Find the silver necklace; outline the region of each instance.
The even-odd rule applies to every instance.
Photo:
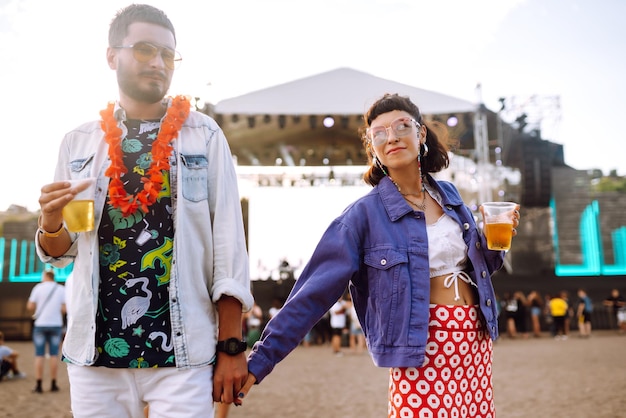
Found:
[[[389,176],[388,177],[396,187],[406,201],[410,204],[414,206],[424,212],[426,211],[426,193],[423,180],[422,181],[422,189],[420,195],[422,196],[422,200],[421,204],[414,201],[408,198],[407,196],[420,196],[413,193],[402,193],[400,186]]]
[[[411,200],[406,196],[408,195],[402,194],[402,195],[406,201],[419,209],[423,212],[427,211],[426,210],[426,203],[425,199],[426,199],[425,193],[424,192],[422,199],[422,203],[420,204]]]

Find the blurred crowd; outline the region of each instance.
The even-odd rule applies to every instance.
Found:
[[[526,294],[521,291],[505,292],[499,300],[501,331],[510,338],[526,338],[533,337],[538,338],[546,333],[556,339],[568,339],[571,330],[577,330],[579,338],[590,338],[595,322],[603,322],[603,328],[609,328],[622,333],[626,333],[626,300],[619,289],[612,289],[609,295],[601,301],[595,301],[590,298],[585,289],[579,288],[573,295],[568,290],[563,290],[557,294],[540,294],[536,289]]]
[[[332,352],[338,356],[343,355],[347,347],[349,352],[357,354],[366,353],[366,342],[353,305],[350,298],[350,294],[348,292],[333,305],[305,337],[301,344],[306,347],[313,345],[330,345]],[[270,308],[265,310],[255,303],[253,309],[246,314],[244,320],[244,331],[248,345],[250,349],[259,338],[263,329],[267,323],[282,307],[283,300],[275,297]]]

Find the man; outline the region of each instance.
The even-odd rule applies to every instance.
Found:
[[[117,73],[119,100],[101,112],[102,120],[88,123],[67,134],[61,146],[54,182],[42,187],[40,201],[42,215],[37,236],[40,259],[61,267],[74,261],[68,329],[62,350],[70,378],[72,411],[75,417],[137,417],[148,404],[151,415],[185,417],[211,416],[214,401],[232,403],[247,377],[246,345],[242,338],[242,313],[252,306],[242,216],[235,171],[226,137],[212,118],[191,110],[185,97],[165,98],[177,63],[175,28],[165,14],[152,6],[135,4],[120,10],[110,25],[107,63]],[[66,180],[97,176],[95,202],[95,228],[92,232],[69,233],[63,223],[62,210],[76,192]]]
[[[27,309],[33,313],[34,322],[33,339],[35,350],[35,368],[36,386],[32,391],[36,393],[43,393],[42,383],[46,351],[47,347],[48,361],[51,381],[50,392],[60,391],[57,385],[59,348],[61,343],[63,328],[63,316],[66,311],[64,287],[56,282],[54,272],[50,270],[45,270],[42,275],[42,281],[33,288],[27,301]]]
[[[578,297],[577,308],[577,313],[579,332],[579,336],[583,338],[587,338],[591,336],[591,331],[592,327],[591,320],[591,315],[593,311],[593,304],[591,299],[588,295],[584,289],[580,288],[577,292]]]
[[[626,300],[620,293],[619,289],[615,288],[611,290],[610,295],[603,301],[603,305],[607,307],[610,311],[611,329],[618,328],[620,332],[624,332],[626,329]]]
[[[24,373],[20,372],[18,367],[17,360],[20,354],[5,344],[4,335],[0,330],[0,382],[4,377],[11,378],[23,378],[27,376]]]

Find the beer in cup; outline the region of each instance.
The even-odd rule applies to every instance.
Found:
[[[487,241],[488,250],[509,250],[511,246],[513,223],[513,212],[516,208],[518,204],[511,202],[486,202],[482,204],[483,210],[484,229]]]
[[[84,188],[75,195],[74,199],[65,206],[62,211],[63,218],[68,231],[73,232],[84,232],[94,230],[94,202],[96,178],[93,177],[83,179],[69,180],[73,188],[78,189]]]

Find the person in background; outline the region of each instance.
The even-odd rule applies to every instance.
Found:
[[[550,301],[552,298],[551,294],[546,293],[544,296],[544,303],[543,314],[544,320],[549,330],[551,336],[556,336],[554,320],[552,316],[550,305]]]
[[[344,299],[343,296],[334,303],[329,311],[330,315],[331,337],[331,347],[334,355],[342,355],[341,347],[342,345],[342,337],[347,324],[347,303]]]
[[[25,378],[27,374],[20,372],[18,365],[18,361],[19,353],[10,347],[5,344],[4,334],[0,330],[0,382],[5,378]]]
[[[611,321],[611,326],[613,329],[617,328],[621,332],[626,331],[626,300],[620,293],[619,289],[615,288],[611,290],[610,295],[603,301],[603,305],[607,307],[609,310]]]
[[[66,305],[65,288],[55,281],[55,273],[51,270],[47,270],[42,273],[42,281],[33,288],[27,301],[27,309],[33,313],[34,322],[33,339],[35,350],[35,371],[36,385],[32,392],[43,393],[42,381],[44,372],[44,365],[46,354],[48,355],[48,362],[51,381],[50,392],[56,392],[60,390],[57,384],[58,370],[59,350],[61,343],[64,323],[63,316],[66,312]]]
[[[543,314],[543,301],[540,295],[537,291],[533,290],[529,294],[527,298],[528,305],[530,306],[530,316],[533,335],[536,339],[537,338],[541,337],[541,318]]]
[[[261,330],[263,323],[263,312],[261,307],[255,302],[252,307],[244,316],[246,341],[249,348],[260,338]]]
[[[592,326],[591,321],[591,315],[593,311],[593,304],[591,299],[586,293],[585,289],[580,288],[577,292],[578,299],[576,311],[576,316],[578,319],[579,336],[583,338],[589,338],[591,335]]]
[[[435,131],[436,124],[425,121],[417,106],[407,97],[388,93],[375,102],[364,116],[363,146],[370,162],[364,178],[374,189],[350,205],[329,225],[279,313],[269,322],[248,358],[249,379],[240,395],[244,397],[255,383],[261,383],[277,364],[297,346],[307,332],[342,296],[348,286],[374,363],[389,369],[388,416],[461,416],[471,410],[474,415],[495,416],[491,373],[493,340],[499,336],[496,300],[490,276],[502,267],[505,252],[489,250],[484,236],[475,222],[475,216],[452,183],[435,179],[431,174],[443,170],[449,164],[447,141]],[[520,215],[518,207],[510,213],[514,228],[518,228]],[[460,384],[467,385],[467,396],[455,395]]]
[[[505,315],[506,329],[508,337],[513,338],[511,339],[517,338],[517,323],[516,319],[518,315],[518,311],[520,310],[519,301],[514,294],[505,291],[503,302]]]
[[[528,338],[527,322],[528,316],[528,312],[527,308],[528,304],[526,297],[522,291],[517,291],[512,295],[516,301],[517,305],[517,310],[514,314],[514,320],[516,333],[524,339]]]
[[[549,299],[549,305],[550,311],[554,324],[554,338],[564,340],[568,338],[566,327],[566,319],[569,313],[570,308],[567,301],[567,292],[563,291],[560,294]]]
[[[351,351],[356,354],[362,354],[366,349],[366,343],[362,328],[360,323],[358,317],[355,307],[350,298],[348,310],[349,311],[350,329],[350,343],[349,343]],[[348,292],[348,298],[350,295]]]
[[[282,301],[278,298],[273,298],[271,307],[270,307],[268,311],[269,319],[270,319],[276,315],[280,310],[282,306]]]
[[[569,292],[567,291],[562,291],[560,295],[565,301],[568,307],[567,313],[565,317],[565,323],[564,327],[565,337],[568,337],[570,332],[572,319],[575,315],[574,307],[575,305],[571,302]]]
[[[110,24],[106,61],[117,77],[119,98],[100,111],[100,119],[88,122],[67,133],[61,144],[53,182],[42,186],[40,198],[41,216],[36,240],[40,260],[61,268],[73,262],[71,311],[62,352],[69,376],[73,417],[125,418],[142,416],[147,404],[151,416],[184,418],[212,415],[214,402],[233,403],[247,376],[241,315],[253,306],[241,206],[233,160],[224,132],[211,117],[193,110],[187,96],[166,97],[175,70],[180,62],[174,26],[162,10],[143,4],[132,4],[118,11]],[[96,177],[94,231],[70,233],[64,224],[62,211],[78,191],[67,180]]]

